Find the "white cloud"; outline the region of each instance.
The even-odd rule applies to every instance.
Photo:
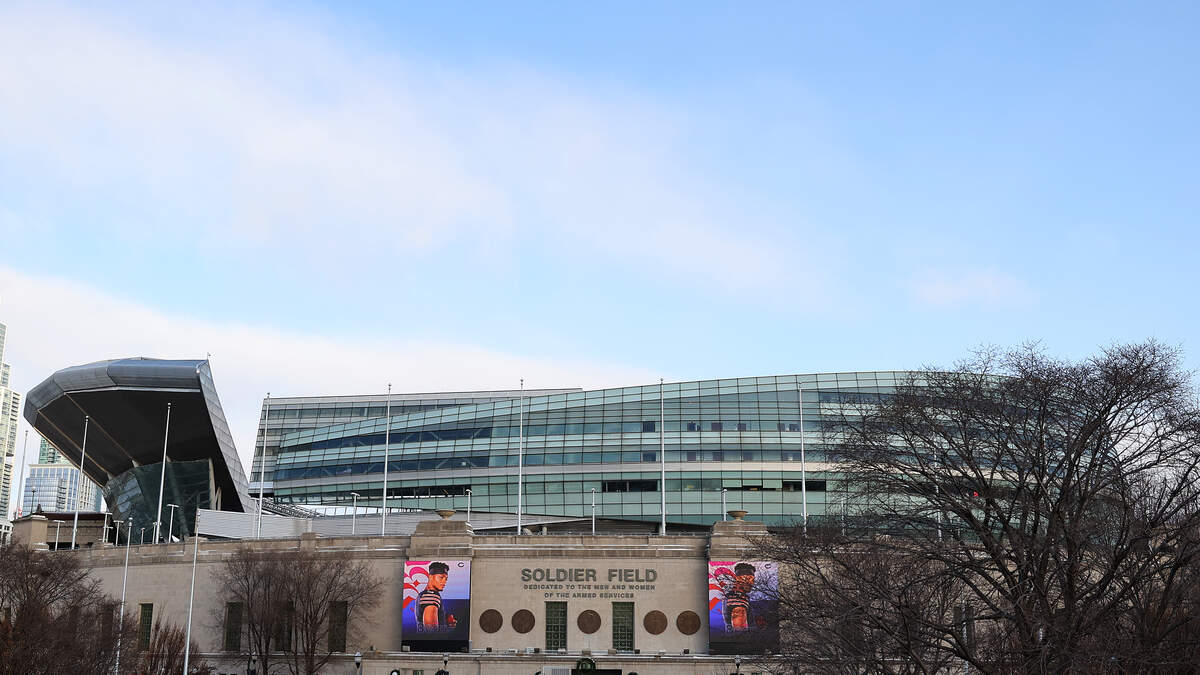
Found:
[[[159,358],[202,358],[211,351],[214,378],[241,457],[248,468],[261,402],[267,390],[274,396],[383,393],[389,380],[397,392],[453,391],[515,388],[523,376],[528,388],[621,386],[654,381],[658,376],[629,366],[578,359],[552,359],[497,352],[477,345],[405,340],[383,341],[343,341],[316,335],[287,334],[258,326],[194,320],[175,312],[163,312],[108,295],[81,284],[47,276],[29,276],[0,265],[0,321],[9,327],[5,358],[12,366],[14,388],[23,393],[60,368],[106,359],[139,356]]]
[[[940,308],[954,308],[967,306],[998,307],[1021,307],[1035,304],[1038,295],[1026,282],[1014,276],[992,268],[945,271],[927,270],[917,275],[911,283],[911,295],[920,304]]]
[[[819,278],[817,258],[798,250],[781,256],[791,236],[766,224],[744,222],[745,210],[723,202],[720,186],[708,185],[688,164],[687,145],[703,140],[685,114],[616,87],[574,87],[570,82],[514,67],[469,74],[398,59],[387,53],[361,54],[312,20],[258,20],[253,31],[231,32],[197,46],[79,10],[38,5],[0,9],[0,154],[75,191],[74,199],[114,192],[133,202],[162,203],[164,212],[207,225],[210,241],[328,260],[336,253],[391,254],[454,244],[489,248],[519,229],[580,260],[649,261],[668,274],[688,273],[705,285],[774,286],[782,276]],[[132,221],[123,226],[136,236],[174,223]],[[345,255],[347,270],[358,264],[357,256]]]

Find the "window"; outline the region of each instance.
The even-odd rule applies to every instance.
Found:
[[[825,492],[827,488],[827,482],[824,480],[817,480],[807,479],[802,488],[802,481],[796,480],[788,480],[782,481],[782,489],[785,491],[793,491],[798,492],[802,491],[813,492]]]
[[[547,652],[554,651],[567,648],[567,630],[566,626],[567,616],[567,602],[545,602],[546,648]]]
[[[347,622],[348,608],[347,603],[343,601],[336,601],[331,603],[329,626],[330,624],[329,643],[329,650],[332,652],[344,652],[346,645]]]
[[[140,614],[138,640],[138,651],[145,651],[149,649],[152,629],[153,607],[153,603],[144,603],[140,605]]]
[[[634,602],[613,602],[612,607],[613,648],[619,651],[631,652],[634,648]]]
[[[242,629],[243,607],[242,603],[236,602],[226,603],[225,621],[224,625],[225,629],[224,638],[224,651],[232,651],[236,652],[241,650],[241,637]]]
[[[292,649],[292,639],[295,611],[294,603],[289,602],[276,625],[276,633],[274,641],[277,651],[290,652]]]

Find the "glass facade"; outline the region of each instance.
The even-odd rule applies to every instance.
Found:
[[[37,511],[58,512],[73,511],[76,507],[76,499],[80,476],[79,470],[69,464],[38,464],[30,466],[28,475],[24,481],[21,507],[22,513],[27,514]],[[84,511],[101,511],[100,494],[94,483],[85,479],[82,487],[83,491],[78,503],[79,508]]]
[[[163,497],[163,520],[160,532],[164,539],[170,531],[175,538],[185,538],[194,532],[196,508],[212,509],[210,490],[212,469],[210,460],[168,462]],[[157,515],[159,486],[162,464],[158,463],[137,467],[109,480],[104,489],[106,499],[113,519],[133,523],[135,533],[140,526],[151,530]],[[172,510],[164,506],[172,502],[180,507]],[[174,525],[167,522],[174,512]]]
[[[655,522],[660,518],[661,451],[665,446],[667,523],[706,526],[723,517],[722,494],[728,509],[745,509],[769,524],[793,524],[802,513],[801,456],[805,459],[808,513],[817,519],[838,513],[842,488],[821,444],[823,429],[850,404],[891,391],[904,372],[880,372],[791,375],[688,382],[587,391],[576,390],[394,413],[390,420],[388,507],[466,509],[468,489],[474,510],[513,513],[517,507],[517,466],[524,464],[524,512],[537,515],[588,517],[594,490],[598,517]],[[353,491],[361,495],[358,505],[381,506],[385,420],[365,419],[282,433],[272,475],[275,498],[285,503],[350,505]]]

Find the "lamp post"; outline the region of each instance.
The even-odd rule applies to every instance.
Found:
[[[173,539],[173,525],[175,509],[177,509],[179,505],[171,504],[166,504],[171,510],[170,515],[169,530],[168,534],[167,543],[170,543]]]
[[[362,652],[356,652],[354,656],[354,661],[356,669],[356,674],[361,675],[362,669]]]
[[[140,528],[140,541],[139,545],[144,545],[144,539],[145,527],[141,527],[143,528]]]
[[[382,507],[381,516],[381,529],[380,536],[386,535],[386,524],[388,491],[388,476],[390,457],[390,408],[392,385],[389,381],[387,388],[387,399],[385,411],[385,449],[383,471]]]
[[[53,521],[56,525],[56,530],[55,545],[54,550],[58,551],[59,545],[59,533],[62,525],[64,521],[58,520]]]
[[[591,495],[592,499],[591,506],[591,533],[594,537],[596,533],[596,522],[595,518],[596,514],[596,489],[591,487]]]
[[[357,501],[360,496],[360,494],[356,492],[352,492],[350,493],[353,498],[352,513],[352,535],[356,534],[356,523],[357,505]]]
[[[162,464],[160,472],[160,485],[156,516],[156,520],[154,524],[153,543],[158,543],[161,529],[161,512],[163,505],[163,498],[165,483],[165,471],[167,459],[167,450],[170,422],[171,404],[169,401],[167,405],[165,427],[163,445]]]
[[[107,544],[107,532],[109,528],[108,521],[110,514],[106,512],[104,515],[104,524],[102,532],[102,544]]]
[[[721,491],[722,507],[722,521],[726,521],[728,516],[726,515],[728,514],[726,500],[727,489],[723,488]]]
[[[470,526],[471,515],[472,497],[472,490],[469,488],[466,489],[467,503],[467,517],[466,521],[468,526]]]

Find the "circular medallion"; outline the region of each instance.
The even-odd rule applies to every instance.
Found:
[[[503,625],[503,617],[501,613],[494,609],[487,609],[479,616],[479,627],[486,633],[496,633]]]
[[[602,622],[600,615],[596,612],[592,610],[586,610],[581,612],[577,620],[577,624],[580,630],[586,634],[592,634],[598,631],[601,626]]]
[[[646,631],[653,635],[658,635],[664,632],[668,624],[668,620],[666,616],[662,611],[654,610],[646,614],[643,621],[643,625]]]
[[[701,624],[700,617],[693,611],[688,610],[680,613],[677,618],[676,625],[679,631],[685,635],[692,635],[699,631]]]
[[[535,627],[536,621],[534,614],[530,611],[525,609],[521,609],[514,613],[512,617],[511,624],[514,630],[520,634],[524,634],[529,632]]]

